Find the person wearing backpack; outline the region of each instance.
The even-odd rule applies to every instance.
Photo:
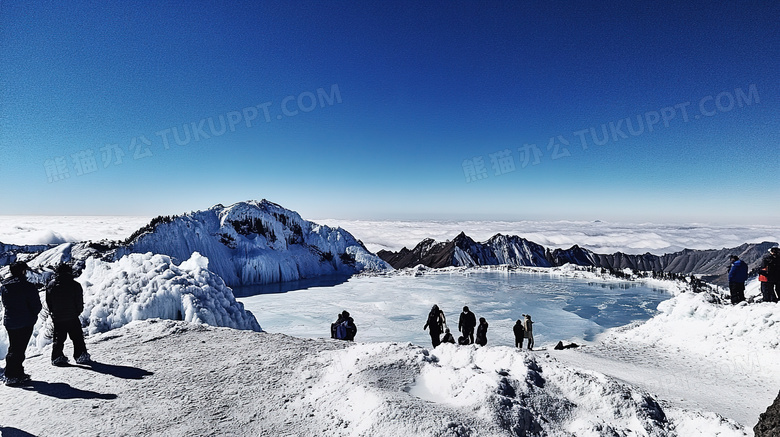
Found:
[[[423,329],[428,329],[431,339],[432,345],[435,349],[441,342],[440,337],[446,324],[446,319],[442,310],[439,309],[438,305],[433,305]]]
[[[74,349],[74,358],[78,364],[86,364],[92,361],[85,344],[80,318],[79,318],[84,308],[83,299],[83,288],[74,279],[71,267],[64,262],[57,267],[55,278],[47,285],[46,298],[47,305],[53,324],[53,342],[51,359],[52,365],[63,366],[68,363],[68,359],[63,352],[65,340],[70,336]]]
[[[475,343],[481,346],[485,346],[487,343],[487,336],[486,336],[488,328],[488,324],[484,317],[480,317],[479,322],[480,322],[477,328]]]
[[[331,338],[333,339],[337,339],[336,330],[337,332],[337,326],[343,322],[343,318],[341,313],[339,313],[338,315],[337,313],[337,318],[336,322],[332,323],[331,326]]]
[[[6,365],[3,377],[5,384],[10,386],[27,383],[31,377],[24,372],[23,363],[25,359],[25,353],[40,311],[42,307],[38,289],[35,285],[27,281],[25,273],[29,268],[25,262],[15,262],[9,267],[12,277],[0,284],[0,299],[4,308],[3,323],[8,334],[9,344],[6,360]]]
[[[531,319],[530,315],[523,314],[524,318],[523,327],[525,332],[525,336],[528,340],[528,350],[532,350],[534,343],[533,334],[533,330],[532,326],[534,322]]]
[[[474,343],[474,330],[477,324],[476,319],[474,313],[470,311],[468,306],[463,306],[463,312],[460,314],[459,319],[458,329],[469,342],[468,344]]]
[[[525,336],[525,332],[522,321],[519,318],[513,328],[513,331],[515,339],[515,346],[522,350],[523,341]]]

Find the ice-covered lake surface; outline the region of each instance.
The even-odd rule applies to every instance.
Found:
[[[600,281],[563,277],[542,273],[490,271],[478,270],[430,273],[422,276],[400,275],[349,278],[345,283],[343,278],[327,278],[290,284],[235,288],[234,293],[247,309],[253,312],[263,329],[267,331],[302,337],[329,337],[331,324],[342,310],[348,310],[358,326],[357,341],[397,341],[429,346],[431,340],[423,326],[431,306],[436,303],[444,310],[449,326],[457,339],[458,316],[465,304],[479,317],[485,317],[489,324],[488,343],[494,345],[514,345],[512,327],[521,314],[530,314],[534,322],[535,347],[550,347],[559,340],[579,342],[591,340],[606,329],[648,319],[655,314],[658,303],[672,297],[668,292],[636,282],[620,281]]]

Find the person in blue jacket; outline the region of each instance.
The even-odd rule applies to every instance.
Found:
[[[744,290],[745,292],[745,283],[748,277],[748,265],[736,255],[731,255],[730,258],[731,262],[728,273],[729,286],[731,302],[735,305],[745,300]]]
[[[34,326],[42,307],[38,289],[35,285],[27,281],[25,273],[29,268],[25,262],[16,262],[10,265],[11,278],[3,282],[0,286],[0,296],[4,309],[3,323],[8,334],[9,344],[4,375],[4,381],[6,385],[15,385],[22,384],[30,380],[30,376],[25,373],[23,365],[26,349],[33,332]]]

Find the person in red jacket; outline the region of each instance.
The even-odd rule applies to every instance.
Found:
[[[46,297],[47,306],[53,322],[53,328],[52,365],[59,366],[67,365],[68,361],[63,352],[65,340],[69,337],[73,343],[74,351],[74,358],[78,364],[85,364],[90,362],[91,358],[87,351],[84,339],[81,323],[79,318],[83,310],[83,290],[80,284],[74,280],[71,267],[64,263],[57,267],[55,279],[47,286]]]
[[[780,248],[774,247],[769,249],[769,254],[762,259],[762,263],[759,269],[759,279],[764,302],[778,302],[780,295]]]

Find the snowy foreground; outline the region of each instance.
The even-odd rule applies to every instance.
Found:
[[[382,343],[353,344],[327,339],[302,339],[276,334],[219,328],[185,322],[148,319],[88,338],[88,348],[97,362],[91,366],[50,367],[46,350],[27,359],[27,371],[33,375],[33,384],[25,388],[0,387],[0,432],[5,436],[224,435],[314,436],[331,435],[401,436],[461,435],[490,436],[512,435],[591,436],[738,436],[746,434],[737,424],[711,413],[701,413],[659,403],[649,394],[604,375],[564,364],[551,352],[520,352],[507,347],[444,346],[432,351],[408,344]]]
[[[90,258],[78,280],[84,285],[87,344],[97,363],[92,366],[51,367],[46,321],[39,320],[25,365],[34,382],[26,388],[0,387],[0,436],[229,435],[493,436],[508,435],[589,436],[749,436],[759,416],[773,400],[780,385],[776,365],[780,360],[780,313],[776,304],[762,303],[723,305],[712,294],[683,292],[684,285],[659,282],[651,285],[667,287],[674,297],[658,305],[659,313],[644,323],[609,330],[580,350],[556,350],[518,351],[506,346],[460,347],[445,345],[433,350],[408,343],[348,343],[326,339],[306,339],[262,332],[254,314],[245,310],[221,278],[210,271],[208,260],[196,253],[178,265],[168,255],[132,254],[112,263]],[[579,277],[593,275],[570,266],[549,270],[549,274]],[[755,281],[746,290],[751,302],[759,294]],[[0,348],[8,345],[4,330],[0,330]]]

